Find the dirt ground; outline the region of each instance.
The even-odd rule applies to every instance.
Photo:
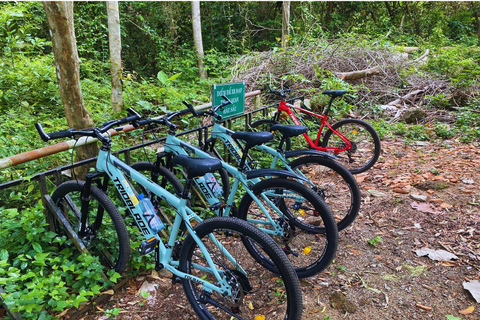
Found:
[[[476,146],[460,145],[452,141],[437,143],[414,142],[406,146],[402,140],[392,141],[383,141],[381,159],[368,173],[357,175],[362,194],[362,207],[360,216],[352,226],[340,234],[338,253],[334,262],[327,270],[316,276],[302,281],[304,304],[303,319],[366,319],[480,319],[480,306],[468,291],[463,288],[463,283],[480,279],[480,149]],[[115,319],[196,319],[185,297],[180,284],[172,285],[170,278],[161,276],[148,279],[160,286],[156,296],[151,301],[135,294],[146,279],[145,275],[131,280],[106,302],[95,306],[95,311],[86,315],[83,319],[107,319],[106,312],[119,312]],[[415,251],[424,248],[447,250],[458,258],[450,261],[436,261],[426,256],[418,256]]]

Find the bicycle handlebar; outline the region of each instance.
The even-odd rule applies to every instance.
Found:
[[[129,114],[128,116],[122,119],[118,120],[111,120],[103,123],[101,127],[94,128],[90,129],[83,129],[77,130],[70,128],[68,129],[50,133],[46,133],[40,123],[35,123],[35,127],[37,130],[42,140],[46,142],[50,140],[58,139],[63,138],[69,138],[73,137],[77,135],[82,136],[88,136],[95,137],[102,141],[103,137],[103,134],[113,127],[119,125],[127,123],[134,122],[142,118],[133,108],[128,108],[127,110]]]
[[[222,120],[222,116],[217,113],[217,110],[221,109],[226,106],[230,104],[232,104],[231,100],[229,99],[224,95],[221,96],[225,101],[220,104],[216,106],[212,106],[211,110],[207,111],[202,111],[204,110],[198,111],[194,110],[193,106],[190,104],[184,101],[183,102],[186,106],[192,109],[191,113],[195,116],[198,117],[208,115],[210,115],[218,120]]]
[[[269,88],[269,93],[277,95],[283,98],[286,98],[286,93],[291,91],[289,87],[288,86],[283,90],[276,91],[271,88],[270,85],[267,85],[268,90]]]

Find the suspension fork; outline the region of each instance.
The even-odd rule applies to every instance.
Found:
[[[82,235],[87,231],[88,216],[90,207],[91,193],[92,183],[96,181],[100,189],[104,192],[106,192],[108,185],[108,177],[104,173],[96,172],[92,172],[87,174],[85,183],[82,189],[81,194],[81,215],[80,219],[81,223],[79,234]],[[95,230],[99,229],[101,226],[104,214],[104,208],[99,204],[97,209],[97,213],[94,222],[92,226]],[[103,183],[99,179],[103,177]]]

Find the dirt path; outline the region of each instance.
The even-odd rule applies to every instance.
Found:
[[[305,306],[304,319],[440,319],[480,319],[480,306],[462,285],[465,281],[480,280],[480,150],[472,146],[458,145],[448,142],[441,145],[420,143],[407,146],[401,141],[383,142],[383,154],[376,166],[366,174],[357,175],[363,195],[361,214],[353,226],[341,233],[338,253],[334,263],[324,272],[312,278],[302,281]],[[119,308],[117,319],[196,319],[185,299],[180,285],[172,286],[170,278],[151,279],[161,287],[153,304],[135,294],[145,279],[144,277],[132,281],[106,303],[97,307],[97,311],[84,319],[106,319],[105,311]],[[459,259],[448,261],[435,261],[426,256],[420,257],[415,252],[420,248],[442,249],[456,255]]]

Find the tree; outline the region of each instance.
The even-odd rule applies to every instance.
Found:
[[[290,13],[290,1],[283,1],[283,10],[282,18],[283,16],[282,23],[282,36],[281,40],[282,48],[286,48],[287,46],[288,39],[289,35]]]
[[[111,82],[112,86],[111,97],[112,106],[114,113],[119,113],[123,107],[123,99],[122,94],[123,90],[122,85],[122,71],[121,48],[121,40],[119,16],[118,1],[107,1],[108,26],[110,59],[111,64],[110,68],[111,74]]]
[[[192,1],[192,19],[193,31],[194,43],[197,55],[197,63],[199,71],[199,75],[201,79],[206,79],[206,73],[203,62],[204,58],[203,44],[202,39],[201,24],[200,5],[200,1]]]
[[[80,83],[79,70],[79,60],[74,30],[73,11],[73,2],[49,1],[44,1],[43,4],[46,14],[49,26],[52,42],[52,48],[56,64],[56,72],[59,89],[68,125],[72,128],[77,129],[92,127],[93,123],[92,119],[87,109],[85,108]],[[79,149],[77,153],[77,159],[84,159],[89,157],[89,155],[95,154],[98,149],[96,144],[89,144],[84,147]],[[80,175],[85,172],[79,172]]]

